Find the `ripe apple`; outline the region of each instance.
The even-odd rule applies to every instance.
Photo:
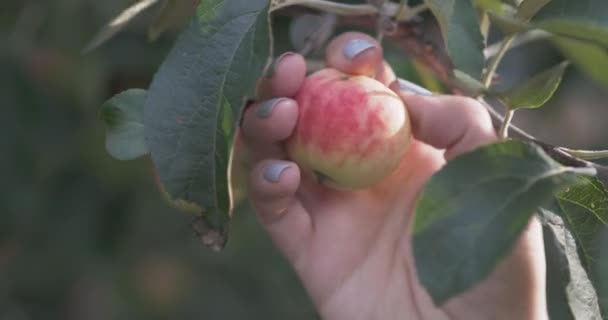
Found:
[[[345,74],[334,69],[327,68],[316,72],[307,77],[296,98],[299,105],[299,117],[295,130],[286,142],[287,155],[300,166],[303,171],[314,175],[320,183],[341,190],[353,190],[371,187],[392,173],[396,168],[405,154],[411,138],[411,129],[409,117],[406,107],[400,98],[384,84],[370,77]]]

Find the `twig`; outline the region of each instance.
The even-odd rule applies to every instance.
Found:
[[[514,36],[508,36],[505,40],[501,45],[496,56],[492,59],[483,80],[483,84],[486,88],[490,88],[495,74],[497,70],[500,63],[504,57],[510,46],[514,40]]]
[[[512,48],[516,48],[534,41],[541,40],[547,38],[552,35],[542,30],[532,30],[521,34],[515,37],[515,39],[510,46]],[[504,43],[507,39],[490,45],[484,50],[484,55],[487,59],[491,58],[495,56],[499,53],[500,49]]]
[[[577,150],[561,147],[560,148],[561,150],[575,157],[586,160],[595,160],[608,158],[608,150]]]
[[[507,139],[509,135],[509,129],[515,113],[515,110],[508,110],[506,114],[503,122],[501,126],[499,131],[499,135],[500,139]]]

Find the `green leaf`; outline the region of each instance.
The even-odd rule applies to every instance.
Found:
[[[605,49],[608,48],[608,27],[592,24],[587,22],[583,22],[560,20],[552,20],[538,23],[537,27],[556,35],[577,40],[582,40],[591,44],[594,44]]]
[[[476,79],[480,79],[484,61],[483,52],[484,45],[483,36],[480,30],[480,24],[479,19],[471,1],[441,0],[425,0],[425,2],[433,13],[439,23],[449,56],[450,56],[456,68],[462,70],[470,76]]]
[[[602,0],[578,0],[574,1],[570,0],[552,0],[540,10],[533,20],[537,22],[553,19],[572,20],[585,21],[604,25],[608,25],[608,1]]]
[[[159,174],[161,182],[172,200],[201,210],[208,231],[203,234],[204,241],[216,250],[225,245],[233,203],[229,191],[228,171],[236,125],[247,97],[254,97],[257,82],[268,64],[272,45],[268,9],[269,3],[265,0],[235,1],[207,0],[201,2],[192,21],[178,39],[174,47],[156,74],[149,90],[144,116],[146,141]]]
[[[514,88],[501,95],[508,107],[512,110],[522,108],[536,108],[545,104],[553,95],[559,86],[564,73],[570,62],[566,61],[540,73]]]
[[[461,70],[455,69],[453,72],[453,78],[451,79],[456,86],[461,90],[467,94],[472,96],[476,96],[486,92],[487,90],[481,82],[471,77],[467,74]]]
[[[516,17],[522,20],[527,21],[536,15],[541,8],[542,8],[552,0],[523,0],[518,7]]]
[[[148,153],[144,138],[143,109],[146,96],[146,91],[142,89],[130,89],[113,97],[103,104],[100,115],[106,126],[106,148],[109,154],[116,159],[121,160],[131,160],[142,156]]]
[[[590,42],[601,47],[608,48],[608,1],[602,0],[581,0],[577,1],[565,0],[553,0],[542,9],[533,19],[533,24],[537,27],[554,34],[578,40],[582,40]]]
[[[537,209],[551,199],[554,193],[576,182],[575,173],[589,173],[594,170],[565,167],[553,160],[539,146],[517,141],[507,141],[479,148],[449,162],[427,183],[418,202],[413,228],[415,261],[421,283],[425,286],[436,303],[440,305],[450,298],[467,290],[486,277],[509,251]]]
[[[553,37],[551,40],[554,45],[579,68],[592,79],[608,87],[608,50],[587,42],[560,37]]]
[[[589,177],[580,177],[578,184],[557,195],[557,204],[554,211],[560,214],[566,221],[566,225],[570,230],[576,242],[581,262],[596,289],[600,308],[605,317],[608,311],[608,288],[606,280],[608,276],[608,255],[605,250],[608,246],[608,193],[606,189],[598,179]],[[581,299],[588,303],[593,302],[588,299]]]
[[[600,237],[608,231],[608,193],[601,182],[595,178],[587,177],[580,177],[577,184],[557,195],[557,202],[562,216],[577,242],[582,263],[597,291],[601,311],[604,315],[608,315],[608,292],[605,287],[601,287],[603,279],[608,275],[606,269],[600,268],[602,259],[608,259],[604,253],[605,249],[601,244]]]
[[[499,28],[505,35],[512,35],[516,33],[534,29],[532,25],[514,16],[510,15],[500,15],[494,12],[489,12],[489,16],[492,24]]]
[[[503,14],[505,10],[505,6],[501,0],[474,0],[473,2],[475,7],[485,11],[490,11],[495,12],[499,14]]]
[[[568,319],[601,319],[597,295],[593,285],[586,271],[583,267],[578,252],[576,243],[571,233],[566,226],[562,218],[552,212],[542,209],[541,213],[543,224],[543,233],[547,274],[546,282],[547,288],[547,302],[549,318],[553,320]]]

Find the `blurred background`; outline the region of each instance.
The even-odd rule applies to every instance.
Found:
[[[35,1],[3,0],[0,6],[0,163],[2,170],[0,188],[0,320],[61,319],[317,319],[296,277],[259,227],[246,206],[236,212],[230,241],[225,251],[215,254],[204,248],[190,229],[190,218],[173,210],[161,199],[151,174],[151,165],[148,159],[125,162],[114,160],[104,150],[104,127],[98,116],[101,104],[116,93],[131,88],[146,88],[175,38],[179,25],[153,42],[148,42],[146,27],[154,16],[154,10],[139,17],[124,31],[96,51],[84,55],[82,50],[105,23],[134,2],[125,0],[43,0]],[[516,123],[549,142],[574,147],[608,147],[607,133],[608,95],[604,86],[591,80],[575,68],[570,68],[561,89],[544,109],[518,112]],[[516,83],[529,74],[553,65],[561,60],[560,53],[541,42],[520,49],[508,55],[501,72],[503,86]],[[402,76],[419,82],[414,68],[398,51],[388,50],[388,57]],[[287,25],[284,20],[277,32],[280,40],[278,51],[290,49],[286,39]]]

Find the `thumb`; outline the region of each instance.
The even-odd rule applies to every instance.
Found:
[[[392,82],[390,87],[401,97],[409,112],[411,118],[413,134],[417,139],[439,149],[445,149],[445,159],[449,160],[457,156],[470,151],[482,145],[489,144],[497,141],[497,135],[492,123],[490,115],[482,104],[476,100],[468,97],[451,95],[434,95],[422,88],[403,80]]]

